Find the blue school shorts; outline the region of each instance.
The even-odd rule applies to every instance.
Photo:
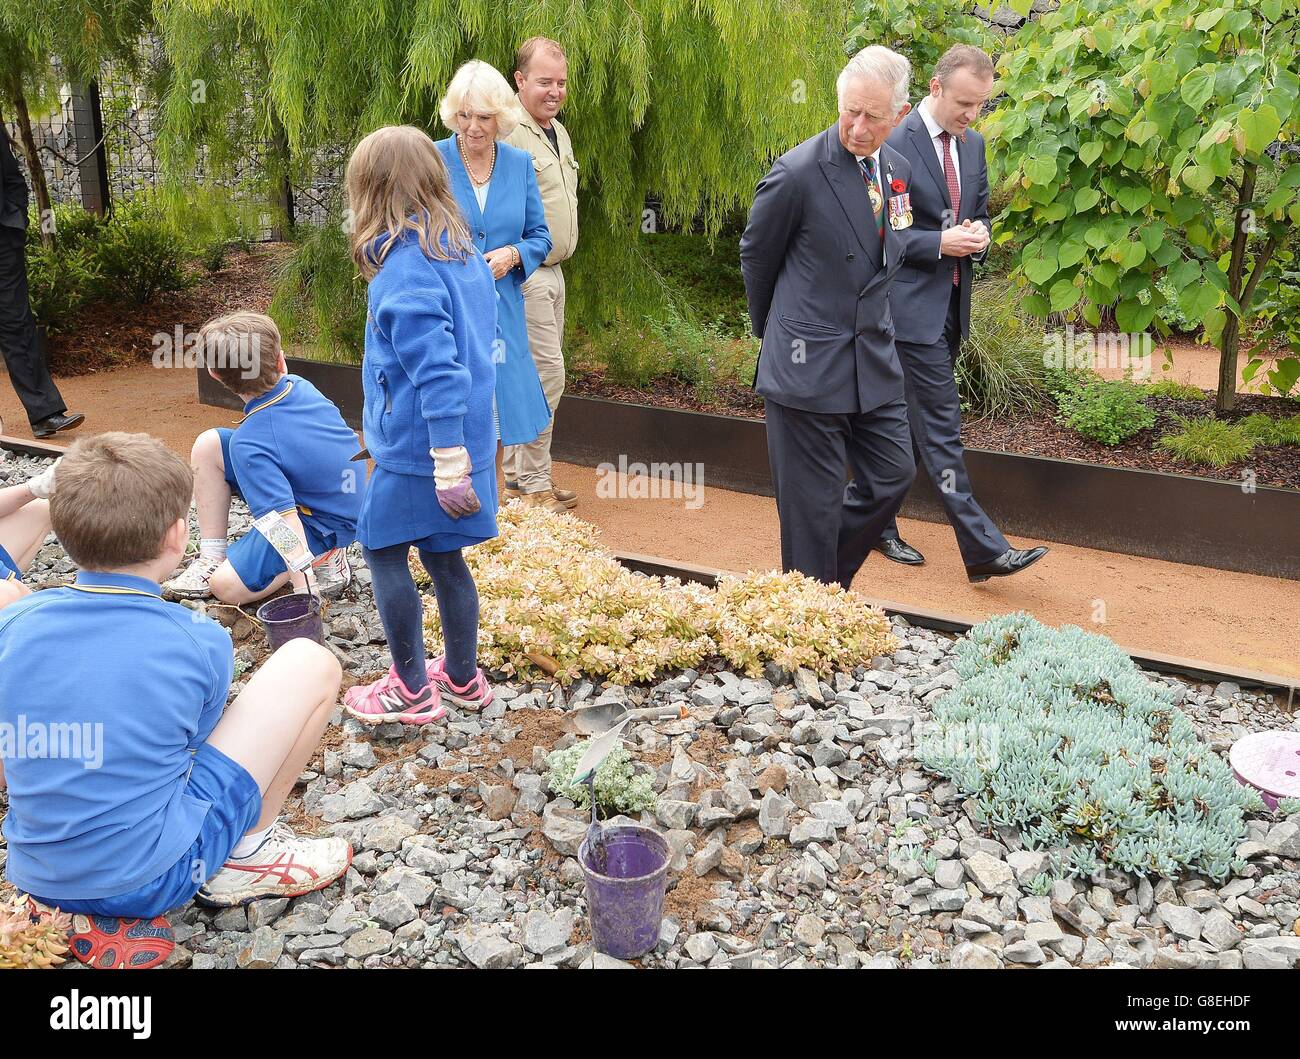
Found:
[[[50,900],[33,895],[38,902],[70,913],[146,919],[161,915],[188,903],[206,881],[218,872],[237,844],[256,824],[262,809],[262,796],[257,784],[246,769],[212,745],[204,742],[196,751],[186,787],[187,794],[211,804],[199,833],[191,847],[161,876],[127,893],[114,897],[82,901]]]

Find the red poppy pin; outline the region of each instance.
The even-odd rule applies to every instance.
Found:
[[[891,190],[895,193],[903,193],[906,189],[906,185],[903,180],[896,178],[891,183]]]

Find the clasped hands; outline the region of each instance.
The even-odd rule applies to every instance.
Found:
[[[983,222],[967,219],[958,224],[943,230],[941,236],[940,251],[943,256],[958,257],[981,253],[989,245],[990,234]]]

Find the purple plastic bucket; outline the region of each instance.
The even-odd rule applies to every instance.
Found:
[[[305,593],[293,593],[269,600],[257,609],[257,617],[263,624],[270,647],[274,651],[290,640],[296,638],[307,638],[324,645],[324,635],[319,600]]]
[[[666,840],[654,829],[637,825],[621,825],[603,828],[604,842],[607,853],[606,874],[599,873],[590,865],[588,843],[584,838],[577,857],[585,876],[588,910],[595,948],[602,953],[620,959],[636,959],[654,948],[659,938],[670,856]]]

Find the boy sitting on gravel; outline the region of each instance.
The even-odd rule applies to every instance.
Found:
[[[0,489],[0,609],[30,594],[30,590],[19,579],[32,561],[51,528],[48,499],[53,489],[56,461],[39,474],[22,484]]]
[[[190,471],[179,457],[149,435],[114,432],[76,441],[61,463],[50,511],[55,532],[68,555],[81,568],[74,585],[33,594],[0,611],[0,735],[0,787],[8,784],[9,808],[2,827],[8,848],[6,877],[36,901],[74,914],[73,952],[92,966],[151,966],[171,951],[170,929],[161,915],[195,898],[216,906],[235,906],[261,897],[294,896],[323,888],[341,876],[351,862],[351,848],[342,838],[297,838],[276,816],[315,749],[337,699],[342,669],[330,651],[306,639],[292,640],[272,655],[228,706],[234,652],[226,630],[201,614],[162,599],[158,582],[184,555],[192,482]],[[51,664],[51,644],[68,645]]]
[[[245,417],[235,429],[215,428],[198,435],[191,453],[201,552],[182,573],[163,585],[169,595],[180,599],[212,596],[237,606],[270,596],[289,580],[298,591],[319,572],[319,591],[327,597],[339,594],[351,581],[345,548],[354,541],[364,479],[362,465],[350,460],[360,447],[356,434],[345,423],[337,407],[307,380],[288,374],[277,326],[268,316],[250,312],[239,312],[210,321],[201,331],[200,346],[210,375],[245,401]],[[318,560],[307,574],[288,571],[282,557],[259,531],[251,530],[227,549],[228,523],[232,494],[242,495],[254,519],[278,511]]]

